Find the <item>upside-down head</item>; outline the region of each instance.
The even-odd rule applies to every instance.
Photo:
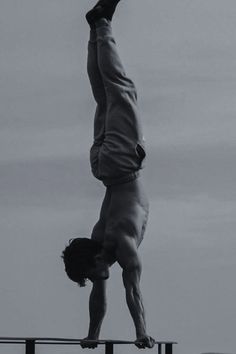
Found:
[[[69,241],[69,244],[62,253],[62,258],[63,258],[67,275],[71,280],[77,283],[80,287],[84,287],[86,285],[86,281],[91,271],[95,265],[95,257],[100,253],[102,248],[101,244],[92,239],[84,238],[76,238]]]

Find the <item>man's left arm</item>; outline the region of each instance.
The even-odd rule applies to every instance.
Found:
[[[140,348],[148,347],[151,348],[155,345],[155,340],[151,337],[147,335],[146,329],[145,312],[143,304],[142,296],[140,288],[140,280],[142,267],[141,265],[141,261],[138,254],[135,239],[129,236],[122,236],[120,239],[121,241],[117,251],[117,259],[120,265],[123,269],[123,281],[126,293],[126,301],[135,326],[136,332],[136,346]]]

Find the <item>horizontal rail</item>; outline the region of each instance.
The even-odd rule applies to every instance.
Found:
[[[65,338],[61,338],[39,337],[0,337],[0,344],[25,344],[25,354],[35,354],[35,349],[36,345],[79,345],[87,341],[83,339]],[[101,345],[105,345],[105,354],[114,354],[114,345],[127,345],[136,344],[138,343],[133,341],[115,340],[88,340],[87,342],[92,344]],[[155,341],[158,347],[158,354],[164,354],[162,350],[165,346],[165,354],[169,354],[173,354],[173,345],[178,343],[173,341]]]
[[[80,344],[85,341],[84,339],[68,338],[38,337],[0,337],[0,342],[9,343],[15,343],[16,341],[20,341],[23,343],[27,340],[32,340],[36,342],[42,342],[42,344],[45,342],[54,342],[54,344],[60,344],[60,342],[64,342],[67,344],[71,343],[72,344]],[[135,341],[115,340],[89,340],[89,342],[95,343],[99,345],[110,343],[113,344],[133,344],[137,343]],[[177,342],[171,341],[155,341],[156,344],[169,344],[167,343],[177,344]]]

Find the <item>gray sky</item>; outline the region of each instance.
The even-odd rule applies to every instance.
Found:
[[[236,287],[235,283],[236,219],[236,138],[236,48],[235,24],[236,8],[235,0],[157,0],[124,0],[120,3],[113,25],[121,56],[128,72],[138,87],[139,103],[142,114],[149,157],[144,175],[151,204],[151,213],[145,240],[140,250],[144,265],[142,285],[150,333],[158,339],[178,340],[175,354],[198,354],[202,352],[235,352],[236,311],[235,307]],[[69,238],[79,235],[89,236],[93,225],[97,219],[104,189],[91,175],[87,153],[92,141],[93,114],[95,107],[86,73],[86,53],[88,30],[84,14],[93,5],[93,1],[31,0],[1,0],[0,25],[1,50],[0,54],[1,96],[0,127],[0,213],[1,235],[0,264],[0,306],[1,312],[0,335],[5,336],[57,336],[82,337],[86,335],[88,320],[87,300],[91,288],[80,289],[66,278],[60,255]],[[109,311],[100,337],[133,339],[134,332],[124,299],[120,270],[115,266],[112,270],[109,285]],[[135,349],[118,348],[119,353],[136,353]],[[4,347],[4,353],[19,353],[19,349]],[[47,352],[54,353],[52,348],[47,348]],[[69,347],[67,353],[74,353]]]

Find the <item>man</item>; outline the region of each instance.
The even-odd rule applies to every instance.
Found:
[[[142,163],[145,156],[144,143],[137,104],[137,96],[136,89],[133,83],[126,75],[118,54],[111,28],[112,17],[119,0],[100,0],[94,8],[86,14],[86,18],[90,26],[90,38],[88,46],[88,73],[94,97],[97,103],[94,124],[94,141],[90,153],[91,168],[95,177],[103,182],[106,187],[106,192],[102,205],[99,219],[92,231],[91,239],[79,238],[72,240],[63,253],[66,272],[70,279],[83,286],[88,278],[93,284],[89,302],[90,318],[89,332],[82,346],[92,348],[97,345],[88,340],[98,340],[102,322],[106,311],[106,281],[109,277],[109,267],[116,262],[121,266],[127,304],[136,329],[136,346],[140,348],[153,348],[155,341],[146,333],[145,314],[140,290],[141,262],[137,250],[142,241],[146,226],[148,215],[148,200],[143,187],[139,171],[142,167]]]

